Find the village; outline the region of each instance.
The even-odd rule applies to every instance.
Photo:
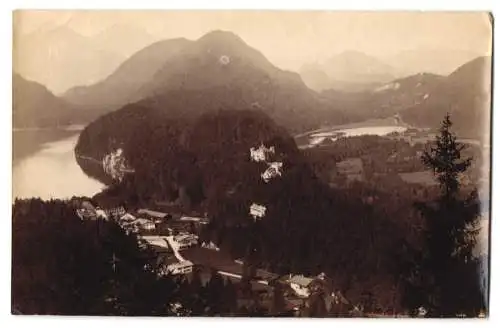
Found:
[[[158,275],[185,275],[190,281],[195,271],[200,275],[203,284],[207,284],[214,270],[223,277],[235,284],[239,283],[244,275],[244,264],[242,260],[233,260],[227,255],[213,242],[200,242],[198,232],[210,221],[204,217],[185,216],[180,213],[167,213],[150,209],[125,210],[123,206],[107,209],[103,209],[95,205],[89,200],[80,200],[76,214],[83,220],[114,220],[128,234],[136,234],[139,248],[152,250],[159,268]],[[310,306],[309,301],[311,295],[315,293],[321,293],[325,302],[325,307],[328,312],[349,313],[353,315],[362,315],[359,307],[353,305],[338,291],[329,286],[323,273],[317,276],[308,276],[298,273],[291,273],[283,276],[257,268],[250,280],[252,295],[258,295],[258,303],[268,309],[272,307],[273,292],[277,285],[281,287],[285,301],[283,314],[299,316],[303,310]],[[247,293],[238,293],[237,300],[238,306],[250,306],[255,300],[255,296],[250,297]]]
[[[215,271],[233,285],[238,286],[236,296],[237,307],[252,308],[256,303],[268,313],[272,312],[275,293],[278,287],[283,296],[284,306],[279,315],[302,316],[313,307],[317,307],[317,299],[324,303],[325,315],[338,316],[392,317],[403,315],[395,313],[395,308],[389,314],[381,310],[374,313],[364,311],[362,303],[355,304],[346,298],[330,278],[323,272],[314,277],[295,272],[286,274],[278,274],[258,268],[252,268],[250,272],[242,259],[234,259],[220,248],[213,240],[201,240],[200,235],[203,230],[210,222],[209,216],[194,212],[189,212],[173,203],[152,203],[145,208],[127,209],[123,206],[108,208],[102,208],[89,199],[75,200],[76,214],[83,220],[103,220],[116,222],[127,235],[136,235],[139,249],[148,250],[152,257],[151,263],[156,263],[158,276],[185,276],[190,282],[195,274],[199,276],[203,285],[207,285]],[[271,160],[275,153],[274,146],[268,148],[262,144],[250,150],[250,159],[255,162],[264,162],[268,167],[261,175],[261,179],[266,183],[281,176],[283,168],[282,162]],[[266,217],[266,206],[254,203],[249,207],[249,215],[255,222]],[[244,279],[248,287],[242,287]],[[425,315],[423,308],[420,315]],[[346,170],[350,169],[349,164]]]

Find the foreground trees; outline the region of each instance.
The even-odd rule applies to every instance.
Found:
[[[478,220],[480,212],[480,205],[476,190],[465,196],[460,187],[460,177],[471,165],[471,158],[463,159],[461,155],[464,145],[459,144],[450,129],[452,125],[449,114],[443,121],[435,146],[423,154],[422,159],[424,164],[433,171],[441,187],[440,195],[433,202],[417,203],[416,207],[421,213],[425,220],[425,227],[423,233],[423,248],[412,253],[413,262],[405,276],[406,285],[406,292],[404,298],[405,305],[415,311],[421,306],[425,308],[429,316],[453,317],[457,315],[464,315],[473,316],[486,308],[487,291],[480,286],[481,274],[478,259],[473,256],[473,250],[475,246],[478,233]]]
[[[81,221],[76,215],[74,209],[67,202],[56,200],[45,202],[38,199],[17,200],[13,206],[12,277],[12,309],[14,313],[29,314],[92,315],[146,315],[169,314],[168,305],[175,297],[176,285],[170,280],[158,280],[154,271],[144,270],[149,257],[140,251],[134,236],[125,234],[116,223],[101,221]]]

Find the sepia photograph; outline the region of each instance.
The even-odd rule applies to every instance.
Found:
[[[401,318],[488,318],[490,314],[490,243],[493,14],[483,11],[459,11],[137,10],[21,10],[12,11],[12,163],[11,314],[18,315],[165,317]]]

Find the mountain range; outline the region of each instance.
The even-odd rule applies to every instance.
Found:
[[[57,111],[49,115],[46,108],[73,107],[71,122],[84,123],[131,103],[161,111],[165,117],[190,119],[206,113],[226,109],[253,109],[262,110],[280,125],[286,127],[291,133],[300,132],[326,125],[331,125],[399,114],[410,124],[434,127],[447,110],[456,113],[457,128],[466,132],[468,118],[484,115],[484,105],[489,103],[489,94],[482,89],[488,82],[488,58],[482,57],[461,66],[449,75],[422,73],[395,79],[399,71],[377,59],[355,51],[345,52],[330,59],[324,69],[319,65],[306,67],[308,71],[324,84],[339,83],[345,85],[349,79],[352,87],[347,90],[340,88],[331,88],[319,93],[309,88],[303,81],[305,75],[279,69],[266,59],[262,53],[248,45],[238,36],[231,32],[213,31],[194,41],[181,38],[160,41],[143,48],[118,65],[108,76],[93,84],[71,88],[58,99],[45,88],[49,96],[40,98],[29,106],[40,108],[27,110],[34,117],[25,119],[36,125],[37,117],[56,116],[64,111]],[[72,33],[64,28],[58,28],[54,33]],[[18,98],[22,93],[18,92],[13,93],[17,103],[23,103]],[[54,98],[64,105],[54,105]],[[110,39],[104,34],[100,35],[103,40]],[[18,89],[29,84],[19,84]],[[22,123],[16,118],[15,125]]]
[[[279,69],[271,63],[257,50],[249,46],[239,37],[231,32],[213,31],[194,41],[175,39],[158,42],[133,55],[108,77],[100,82],[91,86],[74,88],[64,94],[63,98],[81,109],[94,112],[96,116],[132,102],[141,102],[148,106],[159,107],[172,117],[197,115],[209,111],[234,108],[255,108],[263,110],[279,123],[293,130],[312,128],[324,121],[335,123],[346,121],[345,114],[340,115],[334,106],[304,84],[299,74]],[[314,114],[310,115],[313,107]]]

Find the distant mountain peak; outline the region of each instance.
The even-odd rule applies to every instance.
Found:
[[[303,66],[300,72],[303,77],[306,84],[318,91],[332,88],[347,91],[357,91],[370,89],[391,81],[399,76],[398,72],[390,65],[377,58],[362,52],[355,50],[347,50],[334,55],[321,64],[313,63]]]
[[[246,45],[246,43],[236,34],[230,31],[218,30],[214,30],[212,31],[207,33],[197,40],[202,43],[206,42],[209,43],[213,43],[238,44],[242,44]]]
[[[241,38],[233,32],[219,30],[215,30],[204,35],[195,41],[197,49],[201,48],[203,52],[210,53],[219,57],[223,55],[229,56],[233,55],[245,57],[253,57],[253,52],[257,51],[251,47]]]

